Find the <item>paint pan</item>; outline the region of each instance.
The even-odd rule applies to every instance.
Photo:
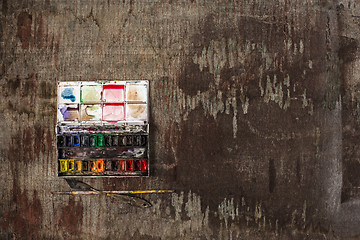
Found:
[[[65,82],[63,83],[59,83],[58,88],[58,103],[79,103],[80,97],[80,88],[79,83],[75,82],[73,83],[69,82]]]
[[[89,171],[89,162],[87,160],[84,160],[80,163],[82,163],[82,171],[85,171],[83,172]]]
[[[110,135],[106,135],[105,138],[105,146],[107,147],[111,147],[112,145],[112,136]]]
[[[74,172],[74,160],[68,160],[68,172],[70,172],[70,173]]]
[[[81,104],[81,121],[101,121],[102,117],[102,108],[100,104]]]
[[[81,92],[80,97],[81,103],[100,103],[101,101],[102,90],[102,86],[100,85],[82,85],[81,88]]]
[[[73,141],[74,147],[79,147],[80,145],[80,136],[76,135],[74,136],[73,137]]]
[[[141,162],[141,171],[143,172],[147,172],[148,170],[148,163],[147,159],[142,159]]]
[[[116,160],[112,160],[112,166],[111,170],[114,171],[120,171],[120,161]]]
[[[82,161],[80,160],[76,160],[75,163],[75,171],[77,172],[81,172],[82,168]]]
[[[124,160],[120,160],[118,161],[119,165],[118,171],[121,172],[125,172],[126,170],[126,161]]]
[[[134,160],[133,163],[134,167],[134,171],[141,171],[141,160]]]
[[[124,104],[118,103],[120,104],[104,104],[103,107],[103,120],[109,122],[114,122],[121,121],[125,120],[125,108]]]
[[[119,142],[119,136],[117,135],[113,135],[112,138],[112,146],[118,146]]]
[[[97,143],[97,147],[104,147],[105,145],[105,140],[103,135],[102,134],[98,134],[96,135]]]
[[[133,138],[133,145],[136,146],[145,146],[147,142],[147,136],[145,135],[134,135]]]
[[[148,89],[146,84],[127,84],[126,87],[126,101],[129,102],[147,102],[148,94]]]
[[[58,136],[57,137],[57,146],[60,147],[64,147],[65,145],[65,137],[62,135]]]
[[[60,172],[65,173],[63,172],[67,172],[67,160],[59,160],[59,164]]]
[[[89,136],[87,135],[81,135],[80,139],[81,137],[81,147],[89,147]]]
[[[96,160],[90,160],[89,163],[90,167],[90,171],[95,172],[97,172],[97,169]]]
[[[119,136],[119,146],[126,146],[127,144],[127,140],[126,136]]]
[[[134,135],[133,137],[132,135],[133,141],[133,145],[136,146],[141,146],[141,136],[139,135]]]
[[[109,103],[117,103],[124,102],[125,98],[124,96],[125,96],[124,92],[125,86],[123,85],[109,84],[105,84],[107,85],[103,85],[103,101]]]
[[[66,137],[65,135],[66,147],[73,147],[73,139],[71,135],[67,135]]]
[[[148,136],[146,135],[140,135],[141,141],[141,142],[140,146],[146,146],[148,140]]]
[[[126,107],[126,120],[129,121],[147,121],[147,104],[127,104]]]
[[[126,135],[126,145],[128,146],[132,146],[133,144],[133,137],[130,135]]]
[[[89,146],[92,147],[96,147],[97,145],[97,139],[95,135],[90,135],[89,138]]]
[[[133,170],[133,160],[126,160],[126,171],[128,172],[132,172]]]
[[[112,171],[112,160],[105,160],[105,171]]]
[[[60,122],[67,121],[78,122],[79,120],[79,105],[77,104],[59,104],[58,109],[58,114],[57,114],[59,123]]]
[[[100,159],[96,161],[96,172],[100,173],[104,172],[105,167],[104,162],[104,160],[102,159]]]

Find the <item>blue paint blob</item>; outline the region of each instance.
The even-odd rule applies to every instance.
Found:
[[[75,102],[75,97],[73,93],[73,88],[67,88],[61,93],[61,97],[65,99],[67,99],[73,102]]]

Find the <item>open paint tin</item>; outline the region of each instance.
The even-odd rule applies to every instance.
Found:
[[[81,177],[87,176],[98,177],[145,176],[149,176],[148,140],[149,130],[148,121],[149,81],[110,81],[64,82],[58,82],[57,130],[58,176]]]

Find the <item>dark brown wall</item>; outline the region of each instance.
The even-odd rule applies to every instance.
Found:
[[[3,0],[1,7],[0,43],[1,67],[0,176],[1,180],[0,209],[0,239],[322,239],[360,236],[360,210],[359,201],[360,172],[359,123],[360,114],[359,75],[360,7],[356,1],[296,0],[268,1],[263,0],[229,1],[153,1],[47,0],[21,1]],[[139,209],[125,205],[102,196],[52,196],[51,191],[69,191],[66,181],[57,177],[55,136],[56,114],[56,81],[98,80],[150,79],[150,136],[151,178],[81,179],[97,188],[108,190],[157,189],[176,189],[176,194],[142,195],[153,203],[153,208]]]

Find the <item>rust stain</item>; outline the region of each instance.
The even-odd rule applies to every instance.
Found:
[[[75,197],[70,197],[67,205],[61,209],[59,213],[60,217],[58,218],[58,222],[59,226],[63,228],[68,234],[73,235],[77,233],[81,227],[82,223],[83,215],[83,207],[81,202],[76,202],[74,198]]]
[[[34,104],[36,99],[35,97],[37,92],[38,83],[36,78],[36,74],[32,73],[33,74],[29,74],[23,81],[23,86],[21,90],[21,96],[23,97],[30,96],[30,104]]]
[[[56,96],[56,89],[55,84],[47,81],[42,81],[40,82],[39,91],[39,97],[45,99],[50,99]]]
[[[14,111],[20,114],[24,113],[28,114],[34,113],[38,98],[37,99],[38,84],[36,74],[33,73],[22,79],[18,76],[13,79],[8,79],[1,88],[1,92],[2,96],[7,97],[8,101],[7,108],[10,111]]]
[[[32,19],[32,15],[31,15],[25,11],[23,11],[18,15],[17,26],[17,35],[19,38],[22,44],[22,48],[25,49],[29,49],[30,41],[32,36],[31,29]]]
[[[34,137],[35,141],[34,142],[34,155],[39,155],[40,153],[44,153],[48,147],[52,145],[52,139],[51,139],[47,136],[51,136],[51,134],[48,128],[45,128],[41,125],[36,125],[34,128]],[[35,140],[37,139],[45,139],[50,140],[50,142],[46,142],[46,145],[43,141]],[[40,135],[40,138],[39,137]]]
[[[32,48],[36,48],[42,52],[48,50],[53,51],[53,57],[56,64],[57,64],[59,51],[60,47],[60,41],[61,33],[49,33],[47,28],[44,22],[43,16],[41,14],[34,16],[34,22],[33,20],[33,16],[24,11],[18,15],[17,28],[17,36],[20,40],[22,44],[22,48],[27,50],[31,47]],[[33,21],[34,23],[33,28],[32,27]]]
[[[39,198],[36,190],[34,190],[32,199],[29,199],[27,192],[27,190],[21,191],[15,178],[13,184],[12,197],[12,201],[10,205],[9,210],[5,211],[4,215],[1,221],[1,227],[6,230],[12,232],[14,239],[39,239],[39,233],[42,221],[43,213],[41,202]]]
[[[53,41],[55,41],[54,47],[55,45],[54,52],[54,57],[55,65],[58,66],[58,58],[59,54],[60,44],[61,35],[59,34],[58,33],[56,40],[54,40],[54,36],[53,36],[51,41],[51,45],[53,45]]]
[[[35,22],[35,36],[34,34],[35,42],[36,46],[40,49],[43,49],[44,47],[44,26],[43,22],[42,15],[40,15],[36,17]]]
[[[24,167],[21,162],[28,162],[34,160],[34,152],[30,144],[26,144],[32,142],[33,136],[30,127],[22,133],[18,133],[12,137],[10,146],[7,154],[10,165],[10,171],[13,177],[13,186],[11,192],[11,201],[8,210],[4,211],[4,215],[0,221],[0,227],[12,234],[12,237],[16,239],[39,239],[40,232],[43,216],[42,204],[38,194],[37,190],[33,190],[32,198],[29,197],[28,192],[28,188],[22,191],[20,187],[19,181],[17,176],[18,172],[24,169]]]
[[[27,128],[20,132],[18,132],[12,137],[10,146],[8,152],[8,157],[10,162],[23,162],[27,164],[33,162],[38,158],[41,153],[50,153],[52,150],[52,146],[53,140],[52,133],[49,128],[45,127],[41,125],[34,125],[36,126],[31,126]],[[47,144],[44,144],[44,139],[46,139]]]

